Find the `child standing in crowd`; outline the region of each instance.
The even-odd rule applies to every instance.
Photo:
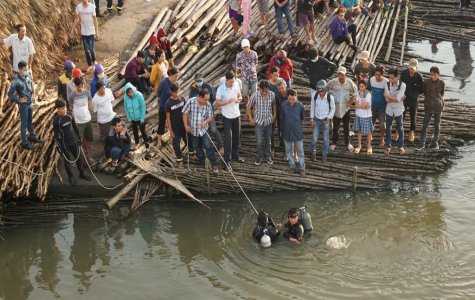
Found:
[[[361,144],[363,135],[367,135],[367,155],[372,155],[372,148],[371,144],[372,138],[372,123],[371,100],[371,93],[367,89],[367,85],[365,81],[361,80],[358,85],[359,90],[356,96],[355,105],[355,118],[353,128],[357,133],[357,146],[354,150],[354,154],[359,154],[362,147]]]

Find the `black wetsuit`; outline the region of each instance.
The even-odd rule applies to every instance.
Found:
[[[61,116],[58,114],[56,114],[53,120],[53,124],[54,138],[60,150],[64,156],[64,163],[65,169],[69,177],[72,177],[73,175],[71,171],[70,161],[76,160],[76,164],[79,172],[83,175],[84,171],[81,163],[81,159],[78,159],[79,151],[79,146],[77,141],[80,140],[80,136],[78,127],[72,115],[68,112],[65,116]]]
[[[303,237],[304,233],[304,229],[302,224],[300,220],[296,223],[297,224],[291,225],[288,221],[284,226],[284,236],[289,239],[292,238],[296,239],[300,241]]]

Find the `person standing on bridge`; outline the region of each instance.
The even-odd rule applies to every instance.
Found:
[[[13,57],[13,69],[14,73],[18,73],[19,71],[18,65],[20,61],[26,62],[30,72],[32,72],[33,55],[36,53],[35,48],[31,39],[26,36],[26,26],[22,24],[17,24],[15,27],[17,31],[17,34],[12,34],[4,39],[0,39],[0,45],[3,45],[7,48],[12,47]]]
[[[410,118],[410,129],[408,139],[409,142],[414,142],[415,137],[414,133],[416,126],[416,121],[418,98],[422,92],[423,84],[423,78],[421,74],[417,71],[418,63],[417,59],[413,59],[410,60],[408,69],[402,71],[401,76],[401,81],[405,83],[406,87],[405,95],[406,97],[404,101],[405,109],[403,114],[403,118],[405,118],[406,113],[409,112]]]
[[[243,39],[241,42],[242,51],[237,54],[236,59],[236,68],[238,72],[241,71],[242,87],[242,93],[244,104],[247,105],[250,95],[252,95],[256,92],[257,88],[257,74],[258,56],[256,52],[250,48],[250,43],[248,39]]]
[[[389,82],[384,87],[384,96],[387,102],[386,111],[386,143],[384,153],[386,155],[390,154],[392,141],[391,136],[391,128],[394,119],[396,121],[398,134],[399,134],[398,139],[399,155],[405,155],[404,142],[404,134],[403,121],[404,103],[406,86],[405,83],[399,80],[399,71],[397,67],[393,67],[389,69],[388,74]]]

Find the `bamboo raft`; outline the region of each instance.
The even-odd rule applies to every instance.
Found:
[[[391,182],[422,183],[426,175],[435,174],[447,169],[458,154],[457,147],[463,145],[465,140],[475,140],[475,107],[447,98],[441,126],[441,150],[416,153],[410,144],[404,157],[394,154],[385,157],[382,149],[375,146],[373,156],[368,156],[363,152],[358,155],[340,150],[331,152],[327,163],[313,162],[308,159],[311,135],[310,123],[306,121],[304,125],[307,177],[302,177],[288,173],[288,163],[281,161],[284,152],[283,148],[276,145],[274,165],[254,166],[255,150],[254,128],[246,122],[242,122],[241,154],[247,163],[233,165],[234,174],[246,192],[315,189],[362,189],[385,188]],[[146,47],[151,36],[160,28],[167,30],[172,41],[175,62],[180,70],[181,93],[186,96],[194,75],[198,70],[213,87],[229,68],[240,48],[240,40],[232,37],[231,25],[228,19],[226,1],[180,0],[173,9],[165,8],[161,10],[131,56]],[[185,148],[186,170],[180,170],[176,168],[173,150],[167,133],[161,137],[164,142],[159,149],[154,142],[153,158],[147,162],[143,157],[144,145],[116,168],[108,164],[97,164],[92,171],[121,176],[127,184],[107,203],[111,207],[125,196],[130,194],[135,198],[131,207],[135,210],[157,193],[165,191],[169,193],[179,192],[198,202],[192,193],[239,193],[240,189],[229,172],[225,171],[222,161],[220,175],[196,168],[197,162],[193,157],[187,163],[187,153]],[[2,157],[29,167],[29,172],[4,161],[0,161],[0,182],[2,186],[1,196],[10,195],[21,197],[33,194],[42,199],[46,196],[48,184],[54,174],[58,174],[56,167],[59,156],[54,150],[51,127],[44,127],[39,136],[47,141],[40,152],[25,152],[19,150],[18,114],[15,106],[3,98],[8,81],[2,78],[1,111],[6,113],[0,120],[1,128],[9,128],[2,134],[11,142],[17,141],[16,145],[2,144]],[[389,65],[400,65],[403,57],[406,61],[413,57],[404,54],[405,40],[401,41],[401,23],[408,23],[408,9],[395,3],[386,9],[378,11],[373,20],[360,15],[355,21],[359,28],[357,37],[358,45],[371,53],[373,61]],[[305,33],[300,29],[296,38],[278,39],[275,19],[271,19],[268,33],[256,26],[259,11],[253,0],[253,24],[254,34],[251,40],[251,47],[258,52],[260,61],[259,72],[261,78],[266,73],[270,56],[278,49],[286,49],[294,64],[294,76],[293,87],[299,91],[299,99],[305,106],[308,114],[310,99],[308,80],[300,69],[310,45],[306,43]],[[351,49],[344,44],[325,43],[325,37],[331,18],[316,19],[317,45],[324,55],[339,65],[345,65],[350,69],[357,61]],[[124,69],[116,55],[103,64],[115,91],[121,88],[125,82],[119,78]],[[34,122],[51,123],[52,114],[48,113],[46,108],[52,109],[53,93],[45,89],[41,109],[35,109]],[[156,141],[157,115],[157,101],[152,97],[147,98],[147,132]],[[417,122],[422,123],[423,107],[420,103]],[[412,37],[413,24],[410,17],[407,36]],[[122,95],[113,103],[116,107],[123,99]],[[379,130],[374,131],[374,140],[379,140]],[[48,170],[47,175],[36,175],[31,172],[40,173]],[[420,128],[416,129],[416,138],[420,137]],[[222,128],[218,117],[218,128]],[[357,137],[352,137],[354,145]],[[407,133],[409,124],[405,124]],[[432,134],[430,126],[428,136]]]

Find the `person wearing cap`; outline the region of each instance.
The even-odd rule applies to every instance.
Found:
[[[370,59],[370,54],[369,52],[365,50],[360,53],[359,57],[360,61],[356,64],[354,68],[355,82],[358,85],[360,81],[365,81],[366,85],[368,86],[370,78],[374,75],[375,71],[375,67],[376,68],[374,64],[370,62],[369,57]]]
[[[285,146],[285,150],[288,158],[289,158],[289,165],[291,170],[296,173],[298,172],[302,177],[305,176],[305,161],[303,143],[303,135],[302,124],[305,119],[305,109],[302,103],[298,101],[297,90],[291,89],[288,95],[288,100],[282,103],[280,111],[280,117],[282,128],[282,134]],[[298,170],[296,167],[293,151],[293,145],[295,144],[298,154],[300,168]]]
[[[76,89],[69,95],[68,99],[74,118],[76,121],[79,128],[80,137],[83,142],[83,148],[85,152],[85,158],[83,159],[88,159],[88,155],[91,150],[91,143],[93,140],[93,132],[91,112],[92,110],[92,98],[90,92],[84,88],[85,84],[83,78],[79,77],[73,79]]]
[[[65,170],[68,176],[68,181],[72,186],[76,186],[77,182],[71,170],[71,162],[75,162],[80,175],[79,177],[87,181],[93,180],[89,176],[85,174],[82,162],[79,158],[80,154],[80,148],[82,144],[78,126],[72,114],[68,111],[66,102],[60,99],[55,101],[56,114],[53,119],[53,127],[54,139],[57,149],[62,155]]]
[[[118,0],[117,3],[117,13],[119,16],[122,15],[122,11],[124,2],[124,0]],[[107,0],[107,9],[106,13],[109,14],[113,13],[112,12],[113,0]]]
[[[168,76],[169,63],[166,59],[164,50],[158,49],[155,54],[156,55],[155,62],[152,67],[150,76],[149,81],[150,79],[150,83],[153,87],[153,91],[157,94],[158,87],[161,81]]]
[[[219,86],[217,92],[215,106],[221,108],[222,119],[225,138],[223,159],[229,169],[232,169],[230,164],[231,160],[238,162],[244,162],[239,153],[240,147],[241,124],[240,119],[240,112],[239,105],[242,99],[240,86],[236,80],[235,82],[235,74],[231,71],[226,72],[226,79],[225,83]]]
[[[83,79],[84,74],[82,72],[79,68],[74,68],[72,71],[72,77],[70,81],[66,84],[66,91],[67,99],[65,99],[69,105],[69,97],[75,90],[76,92],[76,86],[74,82],[75,77],[76,78],[80,78]]]
[[[256,52],[250,48],[250,43],[248,39],[243,39],[241,42],[242,51],[239,52],[236,57],[236,68],[241,71],[242,89],[242,94],[245,105],[248,103],[249,97],[257,91],[257,76],[258,56]]]
[[[255,165],[260,165],[264,159],[269,164],[273,164],[271,156],[271,143],[272,125],[275,121],[277,116],[276,113],[275,94],[269,90],[269,83],[266,79],[259,82],[259,91],[253,94],[246,106],[246,110],[248,115],[249,121],[251,125],[255,126],[255,131],[257,152],[257,156],[255,161]]]
[[[334,150],[336,148],[339,137],[339,129],[341,122],[343,122],[344,136],[344,142],[349,152],[353,152],[354,148],[350,142],[350,137],[349,133],[350,129],[350,110],[351,106],[354,102],[357,90],[355,83],[350,79],[346,77],[346,68],[342,66],[337,69],[337,77],[329,82],[327,86],[327,91],[330,91],[334,98],[335,102],[335,113],[332,122],[333,128],[332,141],[332,145],[330,146],[330,150]]]
[[[97,114],[97,123],[99,127],[100,135],[100,141],[104,142],[109,132],[111,125],[111,120],[117,115],[113,110],[112,103],[115,99],[112,90],[107,87],[102,81],[98,81],[95,86],[95,90],[96,92],[92,99],[92,111]]]
[[[290,241],[295,243],[299,243],[303,240],[304,234],[304,229],[300,219],[299,213],[297,209],[297,208],[292,207],[294,208],[289,209],[288,214],[288,220],[284,225],[284,237],[286,237]]]
[[[257,220],[256,224],[253,230],[252,235],[258,242],[261,241],[262,237],[266,235],[270,237],[271,242],[275,242],[280,234],[278,227],[272,219],[268,214],[262,211],[258,213]]]
[[[87,64],[87,66],[82,70],[87,73],[96,61],[95,52],[95,40],[99,41],[99,29],[96,16],[95,5],[88,2],[88,0],[81,0],[81,2],[77,5],[75,10],[76,14],[71,30],[70,34],[70,38],[73,39],[74,37],[74,32],[76,28],[78,23],[80,22],[81,34],[82,42],[84,47]]]
[[[111,122],[112,127],[106,139],[104,146],[104,151],[106,158],[110,158],[112,161],[112,166],[117,167],[127,154],[131,146],[131,140],[127,128],[125,124],[119,117],[115,117]]]
[[[203,149],[204,148],[212,167],[214,173],[219,174],[215,153],[212,148],[210,136],[206,133],[213,117],[213,112],[211,104],[208,102],[209,96],[209,90],[201,90],[197,97],[192,98],[187,101],[182,110],[183,116],[183,121],[186,132],[190,133],[192,137],[193,147],[195,150],[201,167],[205,169],[205,162],[206,158]]]
[[[166,31],[162,28],[160,28],[157,33],[156,35],[158,39],[158,48],[164,51],[165,53],[166,58],[171,68],[174,66],[174,59],[173,54],[171,48],[171,43],[169,39]]]
[[[399,80],[399,71],[397,67],[393,67],[389,69],[388,74],[389,82],[385,86],[384,96],[387,102],[386,111],[386,122],[385,147],[384,154],[386,155],[390,154],[392,141],[391,136],[391,129],[393,121],[395,120],[397,125],[399,154],[404,155],[405,154],[404,143],[404,134],[403,121],[404,103],[406,86],[405,83]]]
[[[337,10],[337,14],[334,18],[330,24],[329,31],[327,38],[328,41],[331,37],[335,44],[340,44],[344,42],[351,48],[356,52],[360,49],[356,46],[356,40],[357,28],[355,24],[347,25],[346,16],[345,14],[347,10],[343,7],[341,7]]]
[[[420,151],[424,149],[426,140],[427,131],[431,118],[434,117],[434,133],[431,145],[429,145],[435,149],[439,149],[439,142],[441,116],[444,106],[445,82],[440,77],[440,70],[438,66],[432,66],[430,69],[430,78],[425,79],[423,84],[424,102],[424,115],[420,144],[416,150]]]
[[[418,99],[420,94],[422,93],[423,83],[423,78],[420,72],[417,71],[418,65],[418,59],[412,58],[409,63],[408,68],[401,72],[401,81],[406,84],[405,98],[404,103],[405,109],[403,114],[403,118],[405,118],[406,112],[409,112],[410,120],[410,129],[408,139],[409,142],[414,142],[415,137],[414,133],[416,126],[416,119]]]
[[[316,43],[315,27],[314,22],[314,13],[313,8],[315,4],[315,0],[298,0],[297,7],[297,16],[298,26],[303,27],[310,45],[312,45]]]
[[[173,83],[170,85],[171,95],[165,106],[166,120],[170,135],[178,166],[181,170],[183,167],[183,154],[181,148],[181,141],[183,140],[188,149],[188,155],[194,155],[194,152],[191,134],[187,133],[184,128],[183,117],[182,109],[185,104],[185,98],[179,94],[179,87],[177,83]]]
[[[139,137],[138,133],[139,128],[146,148],[146,152],[145,159],[151,159],[149,140],[146,130],[146,124],[145,120],[146,116],[146,105],[145,100],[143,94],[139,91],[131,83],[127,83],[124,88],[125,92],[124,99],[124,109],[128,120],[131,124],[133,132],[135,144],[134,149],[136,151],[139,147]]]
[[[146,87],[146,83],[141,80],[146,80],[151,76],[147,70],[144,65],[145,58],[145,54],[143,51],[139,51],[136,57],[131,60],[127,65],[125,70],[124,77],[127,83],[133,84],[139,91],[144,92]]]
[[[64,73],[59,77],[57,82],[58,94],[58,98],[67,101],[68,94],[67,93],[67,83],[71,81],[72,79],[72,72],[75,67],[74,63],[72,61],[68,60],[64,62]],[[69,104],[70,103],[66,102],[66,105],[69,109]]]
[[[278,31],[281,37],[282,38],[284,34],[284,29],[282,21],[282,15],[284,15],[286,19],[287,23],[287,27],[291,36],[295,34],[295,30],[292,19],[291,11],[290,9],[291,5],[290,0],[274,0],[275,15],[276,17]]]
[[[327,85],[326,81],[322,79],[316,84],[316,91],[312,90],[311,97],[311,105],[310,114],[311,126],[313,129],[311,149],[312,153],[312,160],[316,162],[317,144],[320,131],[322,131],[323,140],[322,151],[322,162],[326,162],[329,149],[329,140],[330,124],[334,116],[335,110],[335,102],[334,98],[327,90]]]
[[[103,65],[99,64],[95,64],[94,67],[94,76],[90,84],[90,88],[91,96],[94,97],[96,93],[96,89],[97,83],[101,82],[104,84],[105,88],[109,89],[109,84],[107,76],[104,71]]]
[[[0,40],[0,44],[7,48],[11,47],[12,49],[13,57],[12,66],[14,73],[18,73],[19,71],[18,65],[20,61],[26,62],[31,72],[31,69],[33,61],[33,56],[36,52],[33,42],[30,38],[26,36],[26,26],[23,24],[16,24],[15,28],[17,32],[16,34],[12,34],[6,38]]]
[[[389,81],[384,75],[385,69],[383,65],[378,65],[375,69],[375,75],[370,78],[370,86],[372,102],[371,105],[372,114],[372,118],[373,128],[375,126],[377,119],[379,123],[380,135],[380,141],[379,146],[384,148],[385,144],[386,120],[386,109],[387,103],[384,94],[385,87]]]
[[[278,50],[275,55],[270,59],[268,73],[266,78],[270,81],[272,73],[272,69],[275,65],[279,70],[279,77],[283,79],[286,83],[288,88],[291,89],[292,84],[293,72],[293,65],[291,60],[287,56],[286,52],[283,50]]]
[[[315,88],[317,84],[320,80],[325,80],[331,77],[336,70],[337,69],[337,65],[323,57],[319,55],[319,50],[313,47],[309,50],[308,55],[309,59],[302,64],[302,70],[309,78],[310,87],[312,92],[317,93]]]
[[[28,72],[29,68],[27,63],[23,61],[20,61],[17,66],[18,72],[15,76],[9,89],[7,95],[14,103],[18,104],[18,109],[20,116],[20,128],[22,148],[28,150],[36,150],[32,143],[42,143],[42,140],[38,139],[34,131],[33,120],[32,104],[34,104],[34,87],[32,79]],[[28,130],[29,136],[26,135]]]
[[[159,104],[158,107],[158,124],[157,137],[158,141],[157,143],[157,147],[160,147],[162,141],[161,137],[165,132],[166,118],[166,114],[165,107],[166,103],[170,98],[172,93],[170,87],[172,83],[177,83],[179,76],[179,70],[175,67],[171,67],[168,71],[168,76],[161,81],[158,87],[157,92],[157,96]]]

